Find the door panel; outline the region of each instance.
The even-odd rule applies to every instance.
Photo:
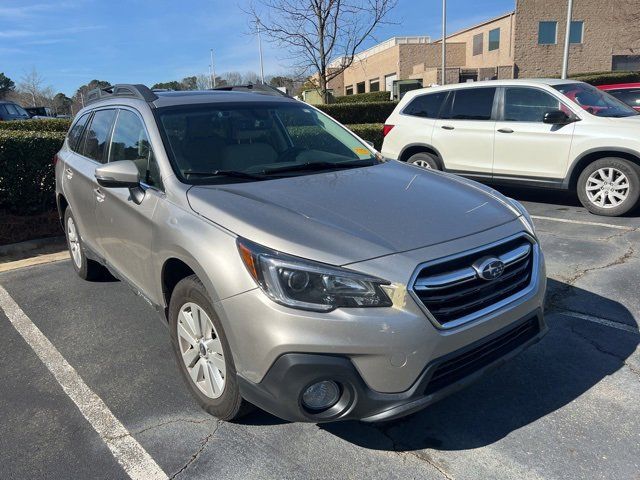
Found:
[[[440,118],[435,122],[432,138],[433,146],[440,152],[447,170],[459,171],[490,175],[492,170],[495,123],[493,119],[495,87],[487,88],[468,88],[452,90]]]
[[[552,125],[543,123],[544,114],[550,110],[563,108],[559,99],[544,90],[528,87],[507,87],[504,91],[502,120],[496,122],[493,170],[493,175],[498,178],[502,175],[562,179],[566,171],[575,124],[561,125]]]

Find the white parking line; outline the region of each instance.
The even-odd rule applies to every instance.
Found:
[[[640,334],[638,327],[633,327],[633,326],[590,315],[568,310],[559,310],[558,313],[566,316],[570,316],[576,318],[592,322],[609,327],[636,334],[636,335]]]
[[[631,231],[636,229],[633,227],[623,226],[619,225],[615,225],[604,223],[574,220],[543,216],[531,215],[533,219],[553,221],[564,223],[578,224],[583,225],[604,227],[616,229],[623,230]]]
[[[130,434],[121,422],[115,417],[106,405],[84,382],[75,370],[33,322],[27,316],[1,285],[0,288],[0,306],[13,326],[37,355],[108,447],[113,455],[132,480],[165,479],[169,478],[148,453]]]

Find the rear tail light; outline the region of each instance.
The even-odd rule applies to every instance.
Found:
[[[383,127],[383,137],[385,136],[393,129],[394,125],[385,124]]]
[[[55,167],[59,159],[57,154],[53,156],[52,161],[52,163]]]

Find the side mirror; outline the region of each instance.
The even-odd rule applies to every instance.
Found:
[[[109,163],[103,166],[97,167],[95,171],[95,177],[99,185],[106,188],[134,188],[139,187],[140,183],[139,172],[134,162],[130,160],[123,160]]]
[[[564,111],[560,110],[550,110],[545,113],[543,118],[543,122],[547,124],[560,125],[565,125],[573,122],[573,119],[567,115]]]

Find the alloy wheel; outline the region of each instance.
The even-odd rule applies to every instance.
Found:
[[[69,216],[67,223],[67,234],[69,245],[70,252],[73,260],[75,264],[80,269],[82,265],[82,259],[81,255],[79,238],[73,217]]]
[[[432,168],[430,164],[427,161],[423,160],[417,160],[412,163],[415,165],[423,168],[430,169]]]
[[[178,316],[177,327],[178,341],[181,355],[186,368],[192,381],[203,394],[210,398],[217,398],[221,396],[224,390],[226,377],[226,368],[222,344],[211,319],[201,307],[191,301],[181,307]]]
[[[588,178],[586,182],[586,193],[590,202],[602,208],[613,208],[618,206],[626,200],[629,194],[630,185],[629,180],[623,172],[613,167],[605,167],[594,171]]]

